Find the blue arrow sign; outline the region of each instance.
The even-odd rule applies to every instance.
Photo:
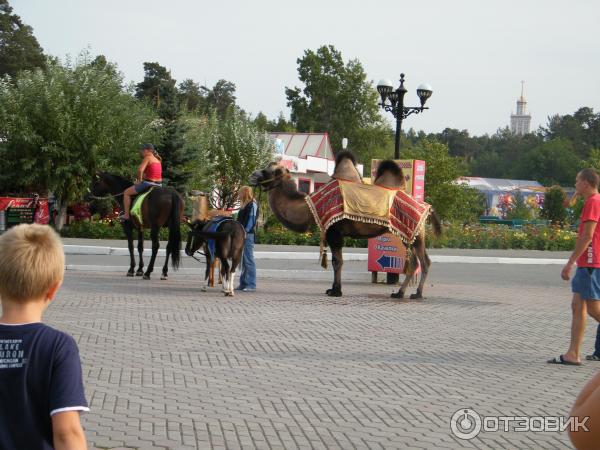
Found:
[[[391,268],[400,268],[400,258],[393,256],[382,255],[378,258],[377,262],[380,266],[382,269]]]

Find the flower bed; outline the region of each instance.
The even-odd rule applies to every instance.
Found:
[[[485,225],[474,224],[461,226],[463,225],[454,225],[445,226],[442,236],[437,239],[430,239],[428,245],[434,248],[461,248],[484,249],[518,249],[564,251],[570,251],[574,249],[577,234],[571,230],[548,226],[534,226],[530,225],[519,228],[510,228],[504,225]]]
[[[478,224],[464,225],[451,224],[444,227],[442,236],[438,239],[428,238],[427,246],[434,248],[498,249],[519,249],[565,251],[570,251],[575,247],[576,233],[572,231],[555,227],[539,226],[525,226],[521,228],[512,228],[502,225],[482,225]],[[115,223],[93,222],[82,221],[63,229],[61,235],[65,237],[104,239],[125,239],[124,233],[120,225]],[[319,232],[297,233],[284,229],[280,226],[272,226],[266,231],[259,228],[257,236],[257,243],[262,244],[289,245],[308,245],[315,246],[319,245]],[[367,247],[367,239],[345,238],[345,247]],[[160,232],[160,240],[168,240],[168,230],[163,228]],[[183,241],[189,228],[183,223],[181,227]],[[149,233],[146,229],[146,238],[149,239]]]

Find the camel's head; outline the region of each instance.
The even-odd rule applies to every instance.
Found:
[[[267,191],[277,186],[279,181],[289,175],[289,170],[276,162],[272,162],[265,169],[253,171],[249,178],[249,184],[255,187],[259,187],[266,191]]]

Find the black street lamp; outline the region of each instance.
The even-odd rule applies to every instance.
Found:
[[[392,113],[396,119],[395,150],[395,159],[399,159],[400,139],[402,122],[405,118],[414,113],[417,114],[428,108],[424,106],[426,101],[432,94],[432,90],[430,85],[426,83],[419,85],[417,89],[417,94],[420,100],[421,107],[410,107],[404,106],[404,96],[408,90],[404,86],[404,74],[400,73],[400,86],[394,91],[392,83],[389,79],[381,80],[376,87],[381,97],[381,103],[379,104],[384,110]]]

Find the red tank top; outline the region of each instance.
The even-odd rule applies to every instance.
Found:
[[[162,166],[160,162],[155,162],[147,165],[144,171],[144,176],[146,179],[155,180],[162,180]]]

